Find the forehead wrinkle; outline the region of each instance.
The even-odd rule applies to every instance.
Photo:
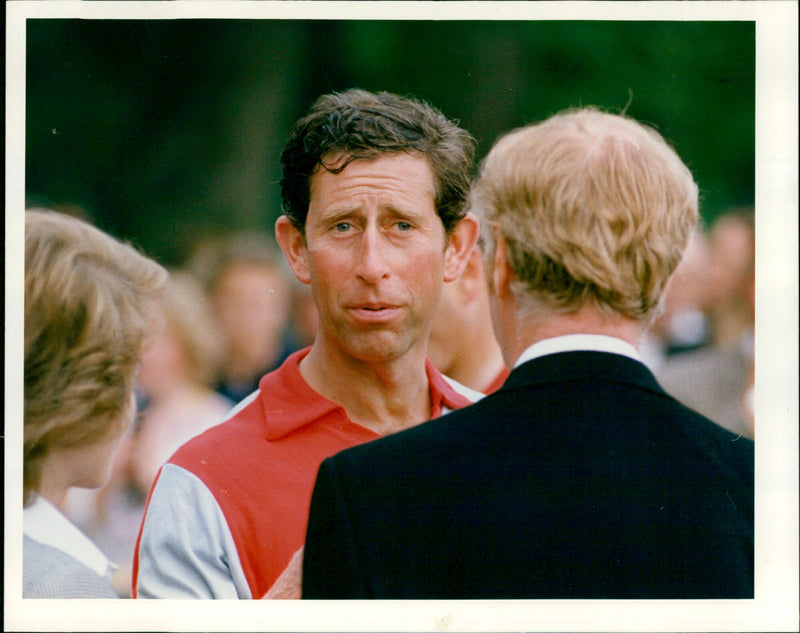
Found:
[[[365,174],[356,176],[351,176],[348,182],[337,181],[330,193],[337,195],[354,196],[377,199],[385,195],[391,195],[398,194],[402,197],[413,197],[419,193],[421,188],[410,190],[408,180],[404,177],[392,175],[378,175]],[[433,191],[431,186],[430,193],[432,198]]]
[[[332,191],[328,191],[318,200],[312,199],[312,204],[316,204],[325,217],[345,215],[361,211],[367,206],[373,206],[382,211],[405,215],[411,214],[420,216],[425,214],[420,207],[420,196],[418,191],[409,191],[407,183],[402,183],[398,178],[396,186],[377,185],[364,183],[353,183]],[[429,201],[431,208],[436,208],[431,191],[431,198],[425,200],[426,208]]]
[[[435,193],[435,184],[432,170],[426,157],[422,155],[401,153],[395,154],[382,155],[372,159],[357,159],[347,164],[341,172],[333,172],[318,166],[312,175],[310,182],[310,188],[313,193],[314,186],[323,176],[336,179],[344,176],[351,180],[355,180],[354,187],[366,181],[375,180],[391,182],[395,181],[405,185],[406,177],[411,174],[404,173],[411,165],[415,166],[411,170],[425,172],[425,180],[432,194]],[[391,161],[393,168],[387,167],[387,161]],[[394,189],[405,190],[401,186]],[[399,174],[393,167],[400,169]]]

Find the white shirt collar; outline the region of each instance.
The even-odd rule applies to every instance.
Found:
[[[24,534],[42,543],[58,549],[74,558],[87,567],[109,580],[116,568],[90,539],[72,523],[48,501],[41,497],[37,497],[35,501],[23,511],[23,530]]]
[[[636,348],[629,343],[621,339],[605,335],[583,334],[572,334],[545,339],[533,344],[524,351],[515,363],[515,368],[526,362],[545,355],[570,351],[595,351],[619,354],[641,362],[641,358]]]

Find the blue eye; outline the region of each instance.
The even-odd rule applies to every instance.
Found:
[[[345,222],[340,222],[335,225],[335,230],[338,232],[344,232],[350,229],[351,225],[349,223]]]
[[[407,231],[411,229],[412,225],[407,222],[401,221],[397,223],[397,228],[402,231]]]

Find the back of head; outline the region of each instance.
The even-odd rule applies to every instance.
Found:
[[[369,160],[388,154],[403,152],[420,154],[426,157],[431,167],[436,188],[435,206],[448,234],[463,215],[475,148],[474,139],[436,109],[422,101],[385,92],[371,93],[357,88],[343,92],[324,95],[315,102],[308,114],[294,125],[281,157],[283,172],[281,183],[284,212],[296,228],[303,232],[309,204],[311,177],[320,167],[339,174],[352,160]]]
[[[629,118],[586,108],[557,114],[543,122],[514,131],[497,142],[485,160],[472,195],[472,207],[482,218],[485,231],[495,222],[508,246],[508,257],[516,279],[514,289],[523,306],[571,313],[590,302],[610,312],[645,322],[653,316],[668,279],[676,267],[698,218],[698,191],[691,174],[675,152],[656,131]]]
[[[135,250],[80,220],[53,212],[33,209],[26,212],[25,252],[24,394],[24,475],[25,503],[29,502],[37,488],[40,462],[52,449],[86,445],[100,440],[114,425],[122,423],[130,407],[137,367],[144,347],[152,336],[158,312],[157,305],[168,274],[164,269]]]

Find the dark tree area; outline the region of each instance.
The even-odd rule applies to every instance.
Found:
[[[658,128],[690,166],[701,188],[703,217],[708,223],[730,206],[753,204],[755,163],[755,28],[753,22],[504,21],[236,20],[115,20],[31,19],[27,29],[26,193],[31,204],[78,206],[102,228],[134,242],[166,264],[179,264],[191,244],[203,234],[242,228],[270,228],[280,211],[278,158],[289,127],[320,94],[356,86],[415,95],[439,107],[477,137],[481,157],[501,133],[566,108],[589,104],[628,114]]]

